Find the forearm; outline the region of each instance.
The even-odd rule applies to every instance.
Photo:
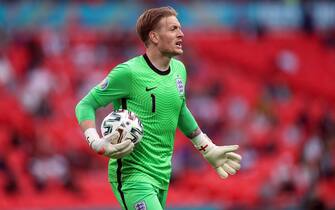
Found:
[[[91,94],[92,93],[88,93],[77,105],[75,110],[77,119],[79,123],[80,127],[84,134],[87,141],[91,148],[93,142],[100,139],[100,137],[96,130],[95,121],[95,113],[97,108],[99,108],[99,104],[97,102]]]
[[[202,133],[201,129],[198,127],[194,130],[194,131],[187,135],[187,136],[189,139],[193,139],[194,138]]]
[[[178,123],[178,127],[182,132],[184,135],[191,139],[196,136],[201,132],[197,123],[189,109],[187,108],[186,104],[183,104],[183,105],[180,112]]]
[[[83,121],[79,124],[81,128],[81,129],[84,133],[87,129],[91,128],[95,128],[94,129],[96,128],[95,121],[91,120],[85,120]]]
[[[91,93],[88,93],[85,97],[81,99],[79,103],[76,105],[75,112],[77,120],[81,127],[82,127],[82,122],[87,121],[93,121],[87,125],[87,123],[84,123],[83,126],[91,126],[95,127],[95,116],[96,110],[100,107],[102,107],[100,105],[95,99]]]

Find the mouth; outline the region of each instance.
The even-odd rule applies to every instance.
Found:
[[[176,44],[177,48],[181,49],[182,47],[182,41],[177,41]]]

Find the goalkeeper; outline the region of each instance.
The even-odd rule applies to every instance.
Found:
[[[108,176],[114,193],[123,210],[139,209],[160,210],[165,208],[171,170],[171,160],[174,144],[174,138],[177,127],[188,137],[197,149],[215,170],[220,177],[225,178],[236,173],[240,166],[241,156],[235,153],[239,145],[217,146],[201,131],[187,106],[185,97],[186,71],[183,63],[172,57],[183,54],[182,43],[184,35],[175,10],[170,7],[148,9],[138,18],[136,26],[138,35],[146,47],[145,55],[138,56],[116,66],[101,83],[92,89],[76,106],[76,115],[79,123],[91,148],[98,153],[110,158],[108,166]],[[144,137],[134,150],[134,144],[129,140],[116,144],[110,144],[111,140],[120,137],[119,131],[104,137],[100,138],[95,127],[95,109],[106,106],[112,102],[114,109],[122,108],[134,112],[140,119],[144,127]]]

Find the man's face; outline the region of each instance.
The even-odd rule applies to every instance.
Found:
[[[161,19],[158,24],[157,29],[153,30],[156,35],[155,43],[160,52],[164,55],[171,57],[178,55],[180,55],[183,53],[182,46],[182,39],[184,36],[183,32],[181,30],[181,26],[178,20],[175,16],[170,16]]]

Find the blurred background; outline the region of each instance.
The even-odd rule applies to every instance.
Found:
[[[275,1],[190,1],[161,1],[157,0],[127,1],[80,0],[72,1],[34,1],[0,0],[0,209],[119,209],[107,180],[107,159],[91,152],[75,120],[74,107],[90,88],[99,83],[115,65],[137,55],[145,53],[135,31],[135,24],[138,16],[147,8],[170,5],[177,10],[184,32],[184,55],[180,58],[186,65],[188,72],[187,94],[189,107],[195,116],[201,128],[218,144],[240,144],[243,157],[242,168],[236,175],[226,180],[221,180],[182,134],[177,131],[173,161],[174,166],[167,204],[169,210],[192,209],[204,210],[285,209],[295,210],[306,209],[335,209],[335,39],[335,1],[301,1],[297,0]],[[103,116],[111,110],[111,106],[98,111],[98,125]]]

